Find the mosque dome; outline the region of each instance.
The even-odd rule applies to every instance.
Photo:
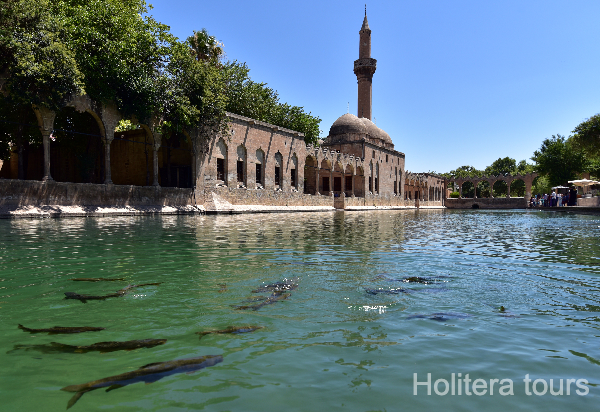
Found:
[[[384,143],[393,145],[392,139],[391,138],[388,133],[387,133],[381,129],[379,129],[382,137],[382,139],[384,142]]]
[[[368,133],[367,129],[361,120],[353,114],[347,113],[337,119],[332,125],[330,129],[329,135],[332,136],[351,133],[357,133],[364,134]]]
[[[376,126],[372,121],[367,118],[360,118],[360,120],[364,125],[367,131],[371,138],[379,140],[383,140],[381,135],[383,131]]]

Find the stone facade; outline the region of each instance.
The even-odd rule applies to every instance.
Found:
[[[185,131],[184,136],[167,138],[157,132],[156,121],[130,132],[115,133],[115,127],[121,117],[114,105],[94,103],[86,96],[78,96],[67,105],[75,111],[89,116],[90,121],[96,124],[99,135],[87,137],[95,145],[94,178],[88,183],[102,183],[97,185],[74,186],[71,192],[61,183],[28,190],[46,201],[72,202],[75,198],[87,202],[135,202],[142,198],[165,203],[155,196],[176,196],[174,202],[198,205],[211,204],[290,206],[334,206],[339,209],[349,206],[389,206],[442,205],[441,190],[444,182],[431,176],[424,182],[419,179],[417,196],[407,194],[406,188],[413,190],[416,186],[406,186],[405,154],[395,150],[391,137],[371,121],[371,84],[377,61],[370,57],[371,33],[366,16],[360,31],[359,58],[353,63],[358,82],[358,117],[348,113],[336,120],[319,147],[307,146],[301,133],[234,114],[228,112],[229,132],[224,135],[208,136],[199,128]],[[34,107],[43,138],[43,145],[29,161],[29,178],[52,183],[54,174],[60,182],[78,182],[72,157],[61,154],[60,144],[51,139],[56,113],[42,107]],[[15,179],[17,161],[15,156],[0,169],[0,177]],[[181,188],[181,192],[159,189],[165,186]],[[93,186],[97,187],[97,201],[93,195]],[[49,192],[61,194],[49,196]]]
[[[69,206],[81,205],[90,206],[105,206],[109,205],[113,207],[124,206],[185,206],[194,204],[194,194],[192,189],[166,188],[147,186],[105,185],[78,183],[72,183],[17,180],[7,179],[0,179],[0,206],[7,206],[18,207],[56,205]]]

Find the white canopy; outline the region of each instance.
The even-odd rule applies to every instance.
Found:
[[[571,183],[577,186],[580,186],[584,188],[584,193],[586,192],[586,188],[591,185],[600,184],[600,182],[592,180],[586,179],[582,179],[578,180],[568,181],[568,183]]]

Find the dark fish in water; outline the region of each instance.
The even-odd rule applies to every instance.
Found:
[[[427,284],[431,284],[447,282],[447,280],[443,280],[451,277],[444,275],[431,276],[427,277],[417,276],[408,276],[400,278],[393,278],[386,275],[378,275],[373,279],[378,280],[383,279],[392,282],[414,283]]]
[[[110,281],[125,281],[125,279],[123,278],[76,278],[74,279],[70,279],[73,281],[82,281],[91,282]]]
[[[121,350],[126,350],[128,351],[140,348],[150,348],[167,343],[167,339],[141,339],[143,340],[119,341],[113,341],[101,342],[83,346],[69,345],[55,342],[51,342],[52,347],[62,352],[84,353],[92,351],[98,351],[102,353]]]
[[[451,319],[463,319],[471,317],[471,315],[458,313],[446,313],[443,312],[439,313],[412,315],[405,319],[427,319],[434,320],[439,322],[443,322],[447,321]]]
[[[517,315],[516,315],[509,311],[503,306],[500,306],[499,313],[500,311],[499,316],[507,318],[517,318],[521,316]]]
[[[179,373],[191,373],[197,370],[215,365],[223,360],[222,355],[209,355],[200,357],[147,364],[136,370],[86,383],[77,385],[66,386],[60,390],[75,393],[68,403],[67,409],[71,408],[86,392],[102,388],[107,388],[106,392],[139,382],[144,382],[147,384],[155,382],[166,376]]]
[[[396,289],[375,289],[365,288],[366,293],[373,295],[383,294],[392,295],[397,295],[401,293],[412,293],[413,291],[414,290],[398,288]]]
[[[217,291],[220,293],[227,291],[227,285],[225,284],[216,284],[221,288]]]
[[[114,293],[109,294],[100,296],[79,294],[74,292],[65,292],[65,299],[75,299],[79,300],[83,303],[87,303],[88,300],[104,300],[108,298],[121,297],[127,294],[131,289],[140,287],[144,286],[155,285],[159,285],[163,282],[159,282],[157,283],[150,283],[134,285],[129,285],[122,289]]]
[[[241,310],[245,310],[249,309],[254,310],[258,310],[264,306],[280,301],[287,299],[292,294],[286,293],[281,292],[279,293],[275,293],[268,297],[264,300],[258,303],[253,305],[249,305],[237,306],[236,309]]]
[[[18,328],[28,332],[35,333],[39,333],[46,332],[50,334],[68,334],[75,333],[90,332],[103,330],[106,328],[98,327],[83,326],[79,327],[68,327],[56,326],[49,328],[33,329],[25,327],[19,323]]]
[[[230,326],[222,330],[212,331],[196,332],[196,334],[200,335],[199,339],[206,335],[211,334],[236,334],[252,332],[259,329],[264,328],[261,326],[244,326],[238,327]]]
[[[56,342],[50,342],[50,344],[44,345],[15,345],[14,350],[24,349],[25,350],[37,350],[44,353],[86,353],[92,351],[99,351],[100,353],[104,353],[121,350],[132,350],[140,348],[149,348],[166,343],[167,339],[145,339],[143,340],[101,342],[90,345],[81,346],[64,344]]]
[[[408,277],[400,279],[398,279],[405,283],[419,283],[424,284],[437,283],[434,278],[421,277],[417,276],[411,276],[413,277]]]
[[[282,292],[294,290],[298,287],[298,278],[292,279],[284,279],[284,281],[280,281],[270,284],[264,285],[252,291],[252,293],[273,292]]]

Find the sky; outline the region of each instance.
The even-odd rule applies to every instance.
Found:
[[[568,136],[578,124],[600,111],[600,1],[506,0],[501,1],[433,0],[401,0],[397,1],[372,1],[367,4],[368,23],[372,31],[372,58],[377,59],[377,69],[373,77],[372,108],[375,123],[390,135],[397,150],[406,155],[405,170],[413,172],[447,172],[463,165],[483,169],[497,159],[505,157],[528,161],[545,139],[557,134]],[[170,26],[171,32],[182,40],[203,28],[222,42],[228,59],[247,63],[252,80],[266,83],[279,92],[280,101],[301,107],[321,119],[322,137],[326,137],[333,122],[347,112],[357,115],[357,85],[352,63],[358,58],[359,31],[363,22],[365,3],[353,0],[253,1],[147,0],[154,8],[149,12],[155,19]]]

